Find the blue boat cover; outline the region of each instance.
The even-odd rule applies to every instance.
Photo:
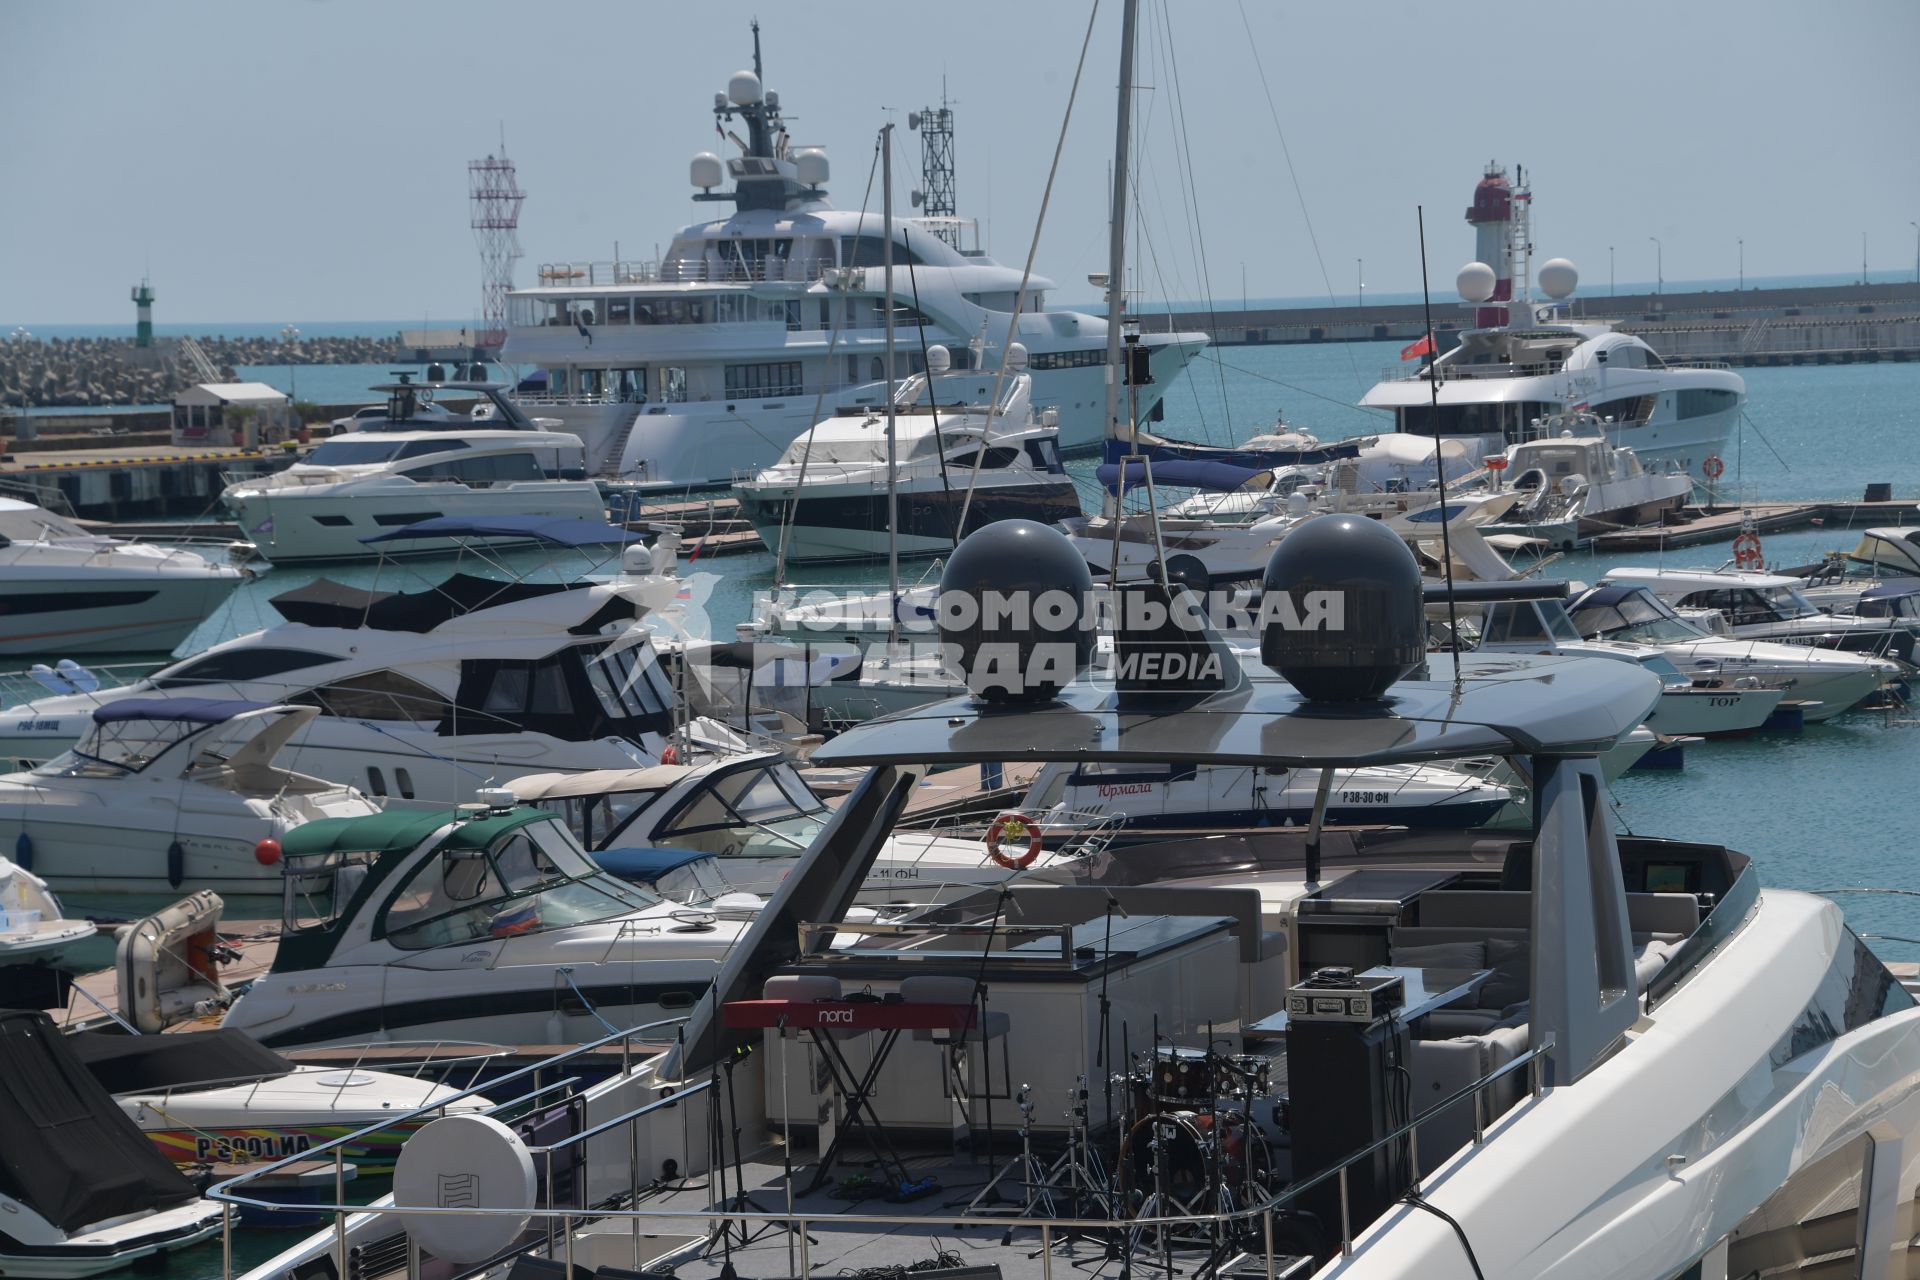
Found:
[[[129,698],[108,703],[94,709],[92,719],[99,724],[136,720],[183,721],[207,725],[222,723],[244,713],[260,710],[277,704],[235,699],[189,698]]]
[[[1906,595],[1920,593],[1920,582],[1887,583],[1864,590],[1860,598],[1864,600],[1871,599],[1875,600],[1897,598]]]
[[[422,538],[493,537],[512,537],[527,538],[562,546],[576,547],[628,543],[640,540],[641,535],[598,521],[534,515],[504,515],[486,518],[442,516],[420,521],[360,539],[365,544]]]
[[[1224,492],[1237,490],[1265,472],[1267,468],[1247,467],[1221,461],[1156,460],[1152,462],[1151,475],[1155,484]],[[1098,482],[1112,489],[1120,477],[1120,463],[1103,463],[1096,470]],[[1138,462],[1126,464],[1126,485],[1131,488],[1145,484],[1147,470]]]
[[[661,847],[631,847],[594,852],[591,856],[605,870],[622,879],[649,886],[671,872],[699,860],[714,857],[712,853]]]

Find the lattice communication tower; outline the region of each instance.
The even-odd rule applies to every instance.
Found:
[[[471,224],[482,261],[483,300],[480,345],[497,348],[504,340],[506,323],[506,296],[513,284],[514,265],[522,252],[517,236],[517,224],[525,194],[517,186],[515,165],[507,158],[503,143],[498,153],[469,163]]]
[[[921,142],[922,180],[920,188],[913,193],[913,201],[928,218],[956,218],[953,114],[944,93],[939,107],[930,106],[908,115],[909,128],[917,132]],[[960,228],[954,223],[936,224],[935,233],[956,247],[960,247]]]

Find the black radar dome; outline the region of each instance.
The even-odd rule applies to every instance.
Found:
[[[1012,519],[993,522],[966,536],[949,557],[941,578],[937,614],[940,635],[950,657],[957,657],[960,674],[973,694],[989,702],[1033,702],[1049,700],[1088,666],[1093,658],[1096,620],[1091,600],[1092,578],[1086,561],[1061,532],[1031,520]]]
[[[1375,699],[1422,662],[1427,641],[1419,565],[1402,539],[1378,522],[1359,515],[1330,514],[1308,520],[1284,536],[1271,556],[1263,576],[1263,594],[1287,599],[1263,599],[1261,660],[1312,701],[1347,702]]]

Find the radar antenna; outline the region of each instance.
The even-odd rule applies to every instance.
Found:
[[[954,139],[953,115],[943,80],[942,97],[939,107],[929,106],[908,114],[908,128],[919,133],[921,144],[922,184],[912,195],[914,204],[921,207],[925,216],[936,220],[931,228],[935,234],[957,249],[961,248],[955,189]]]

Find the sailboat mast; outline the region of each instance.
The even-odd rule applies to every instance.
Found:
[[[890,121],[882,128],[883,224],[884,231],[883,256],[885,302],[885,368],[888,518],[888,552],[890,631],[897,625],[899,608],[898,504],[895,389],[895,316],[891,139],[894,126]]]
[[[1126,220],[1132,84],[1137,0],[1124,0],[1121,43],[1115,151],[1111,199],[1108,287],[1105,410],[1103,441],[1119,435],[1118,422],[1123,319],[1125,295]],[[1111,514],[1117,517],[1119,512],[1116,504]],[[1111,494],[1104,501],[1115,502]]]

